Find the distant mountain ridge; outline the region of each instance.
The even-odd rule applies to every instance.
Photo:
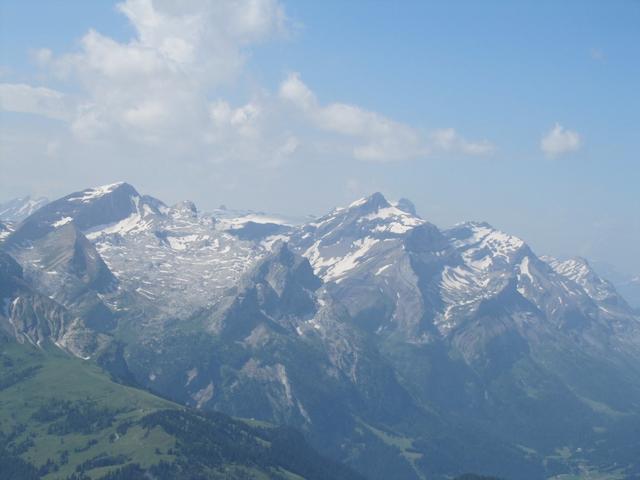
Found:
[[[595,473],[617,469],[623,475],[640,475],[636,454],[640,445],[629,433],[640,424],[640,315],[582,259],[563,261],[537,256],[524,240],[479,222],[468,222],[443,230],[420,217],[408,199],[393,204],[379,192],[301,224],[258,214],[202,214],[190,201],[168,206],[123,182],[76,192],[46,205],[6,231],[0,248],[22,268],[22,282],[66,313],[63,337],[54,335],[47,312],[31,320],[13,306],[27,298],[20,288],[6,292],[0,326],[20,341],[48,336],[65,350],[99,362],[114,345],[123,345],[114,363],[140,386],[189,406],[295,426],[304,431],[315,447],[336,460],[345,461],[368,478],[444,478],[470,471],[515,478],[534,479],[587,471]]]
[[[0,220],[3,220],[11,222],[19,222],[33,213],[40,208],[48,203],[48,199],[44,197],[38,197],[34,198],[27,196],[10,200],[0,204]]]
[[[605,263],[594,263],[595,270],[608,280],[612,282],[615,286],[616,290],[620,292],[627,301],[640,312],[640,274],[632,272],[630,273],[622,273],[614,267]]]

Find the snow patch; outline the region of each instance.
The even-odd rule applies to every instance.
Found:
[[[388,264],[381,267],[377,270],[375,274],[376,276],[381,274],[382,273],[390,267],[393,265],[389,264]]]
[[[74,219],[71,217],[64,217],[53,223],[52,224],[53,227],[57,228],[67,224],[71,222]]]
[[[198,239],[198,235],[187,235],[179,237],[173,236],[168,236],[167,241],[172,249],[180,251],[186,250],[190,244]]]
[[[115,235],[113,234],[125,235],[135,231],[140,231],[148,229],[151,224],[151,220],[145,221],[139,213],[135,213],[120,221],[109,224],[98,226],[88,230],[85,232],[85,236],[90,240],[94,240],[103,235]]]
[[[192,398],[196,401],[196,408],[200,409],[209,401],[213,398],[214,390],[214,386],[211,381],[205,388],[200,390],[194,394]]]
[[[88,203],[92,200],[100,197],[112,192],[117,188],[124,184],[124,182],[117,182],[115,183],[101,186],[90,189],[85,190],[81,192],[82,196],[74,197],[69,198],[68,201]]]
[[[194,368],[186,372],[187,374],[187,381],[185,385],[186,386],[187,386],[197,377],[198,373],[198,370],[195,366]]]
[[[333,265],[327,270],[325,276],[325,281],[332,281],[337,280],[358,266],[360,261],[369,251],[373,247],[381,241],[371,237],[366,237],[363,239],[355,240],[354,245],[357,249],[342,258],[325,260],[323,264],[328,262]]]

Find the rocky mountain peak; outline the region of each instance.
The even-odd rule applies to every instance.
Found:
[[[133,186],[123,181],[113,183],[94,187],[91,187],[65,197],[66,201],[79,201],[84,203],[88,203],[93,200],[100,197],[111,194],[120,194],[132,196],[140,196]]]
[[[453,242],[455,247],[459,249],[471,259],[478,261],[482,257],[487,257],[498,258],[507,263],[511,263],[517,261],[524,255],[531,253],[529,248],[523,240],[516,236],[504,232],[496,228],[485,222],[467,222],[456,225],[443,233]]]
[[[414,204],[411,200],[404,198],[400,198],[395,204],[395,206],[401,210],[410,214],[414,216],[418,216],[416,208]]]
[[[390,204],[381,192],[376,192],[367,197],[364,197],[356,201],[349,205],[349,209],[357,208],[363,212],[370,213],[368,212],[376,211],[382,208],[390,207]]]
[[[273,248],[272,252],[264,258],[250,276],[254,282],[266,282],[280,295],[295,282],[296,287],[313,291],[320,287],[321,281],[315,276],[308,260],[292,251],[287,243],[283,242],[278,242]]]
[[[199,215],[198,209],[195,204],[191,201],[187,200],[183,200],[175,204],[165,211],[174,219],[178,221],[191,222],[198,221]],[[164,211],[166,210],[160,207],[159,211]]]
[[[141,196],[133,186],[123,181],[111,184],[86,189],[71,194],[49,203],[35,212],[24,220],[8,238],[7,242],[10,247],[38,240],[54,230],[72,222],[77,228],[84,232],[100,227],[117,223],[135,215],[139,217],[160,214],[160,210],[164,207],[163,203],[151,197]]]
[[[184,200],[179,202],[172,206],[172,210],[173,210],[182,214],[186,214],[194,217],[198,215],[198,210],[194,202],[188,200]]]
[[[613,285],[599,275],[585,258],[578,256],[564,260],[560,260],[550,257],[543,257],[544,261],[549,264],[554,271],[563,277],[577,284],[596,302],[603,302],[610,307],[620,308],[629,313],[631,309],[623,298],[618,293]]]

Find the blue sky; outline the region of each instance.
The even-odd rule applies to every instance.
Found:
[[[528,241],[537,252],[563,256],[580,254],[634,273],[640,272],[640,169],[637,144],[640,134],[640,1],[435,2],[254,0],[251,16],[247,5],[195,0],[180,2],[130,0],[117,9],[117,2],[0,0],[0,123],[0,199],[33,192],[53,197],[87,186],[125,178],[141,190],[171,202],[188,197],[204,208],[223,204],[293,213],[319,213],[377,189],[391,198],[411,197],[424,217],[443,227],[468,219],[485,220]]]

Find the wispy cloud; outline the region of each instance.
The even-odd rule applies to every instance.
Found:
[[[430,137],[433,145],[438,148],[444,151],[455,151],[470,155],[488,155],[494,152],[495,148],[493,144],[487,140],[475,141],[469,141],[463,137],[453,128],[447,128],[443,129],[439,129],[431,133]]]
[[[25,84],[14,84],[4,83],[0,85],[0,109],[5,111],[35,114],[59,120],[69,120],[73,116],[72,104],[71,100],[61,92],[51,89],[43,87],[35,87]]]
[[[590,55],[593,60],[600,62],[606,60],[606,56],[604,52],[601,48],[592,48],[590,51]]]
[[[325,105],[320,105],[315,95],[309,87],[303,83],[298,73],[292,73],[281,84],[279,94],[280,98],[290,103],[301,111],[305,119],[321,131],[334,133],[352,140],[351,148],[352,155],[357,159],[373,161],[388,161],[419,157],[427,154],[428,150],[417,131],[412,127],[392,120],[378,113],[366,110],[354,105],[342,103],[332,103]]]
[[[575,131],[566,129],[557,122],[554,127],[546,134],[542,138],[540,142],[540,149],[549,157],[556,157],[568,153],[576,151],[581,147],[582,143],[581,136]]]
[[[351,140],[351,150],[354,157],[360,160],[382,162],[424,157],[436,150],[457,152],[469,155],[484,155],[493,152],[493,145],[485,140],[477,142],[469,142],[462,137],[452,128],[438,130],[426,136],[414,127],[393,120],[379,113],[370,111],[350,104],[336,102],[323,105],[319,103],[315,94],[302,80],[299,73],[291,73],[280,86],[279,96],[299,109],[307,120],[322,131],[335,133]]]

